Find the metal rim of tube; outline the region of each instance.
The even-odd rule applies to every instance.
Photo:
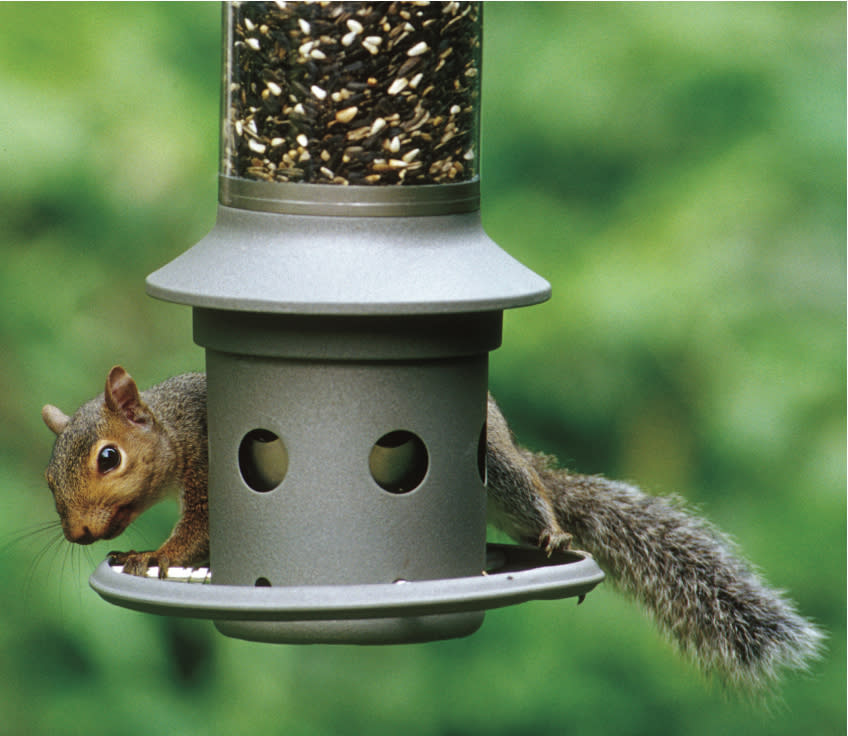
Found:
[[[457,184],[368,186],[256,181],[219,175],[219,201],[223,205],[240,209],[295,215],[372,217],[412,217],[469,213],[480,209],[480,185],[479,178]]]

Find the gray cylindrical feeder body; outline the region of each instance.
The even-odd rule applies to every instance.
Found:
[[[374,584],[478,576],[485,565],[485,430],[488,352],[500,344],[502,309],[546,300],[549,284],[506,255],[480,228],[477,173],[480,59],[480,8],[478,3],[248,3],[225,6],[225,59],[220,203],[216,228],[201,242],[147,279],[151,295],[193,306],[195,341],[206,348],[210,458],[209,504],[212,583],[251,587],[323,584]],[[312,622],[218,622],[229,635],[268,641],[395,642],[465,635],[480,626],[482,611],[418,617]]]
[[[487,313],[465,322],[468,354],[458,355],[432,338],[451,318],[359,318],[349,334],[339,332],[349,320],[276,316],[260,320],[248,345],[231,352],[239,337],[239,319],[223,329],[215,311],[197,310],[195,318],[195,337],[206,346],[210,426],[210,505],[214,582],[253,585],[260,580],[275,585],[382,583],[480,574],[485,564],[485,494],[480,461],[485,429],[486,348],[497,333],[498,317]],[[239,445],[256,429],[279,437],[288,459],[272,489],[251,489],[239,455]],[[381,467],[399,452],[398,463],[416,469],[401,445],[383,447],[385,457],[371,461],[380,438],[400,431],[420,440],[423,450],[417,476],[385,475]],[[323,340],[312,355],[299,336],[310,329]],[[244,314],[241,328],[249,332],[257,317]],[[398,346],[396,351],[386,339],[388,330]]]
[[[210,524],[213,582],[254,586],[384,583],[478,576],[485,567],[485,498],[480,459],[484,451],[487,359],[479,334],[492,338],[500,318],[486,313],[464,325],[470,331],[478,321],[480,334],[466,332],[467,344],[482,352],[459,356],[432,340],[446,318],[365,318],[347,317],[328,325],[326,317],[271,317],[251,338],[252,355],[230,353],[232,335],[222,331],[214,311],[196,310],[195,337],[206,342],[210,427]],[[338,622],[216,622],[223,633],[258,640],[377,643],[424,640],[469,634],[482,623],[482,611],[407,619],[393,618]],[[283,481],[268,492],[249,488],[237,461],[239,444],[257,428],[274,434],[286,447],[287,462]],[[405,486],[390,475],[385,489],[369,463],[381,437],[401,431],[421,440],[425,453],[421,474]],[[313,356],[303,344],[304,332],[321,339]],[[355,343],[347,331],[333,335],[351,320]],[[295,343],[294,357],[278,354]],[[386,328],[400,349],[388,347]],[[255,315],[246,315],[243,326],[247,331]],[[263,351],[260,334],[269,340]],[[385,452],[404,452],[388,445]]]

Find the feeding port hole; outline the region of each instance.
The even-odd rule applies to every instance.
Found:
[[[368,461],[371,476],[382,489],[390,493],[401,494],[411,492],[421,485],[427,473],[429,465],[429,454],[423,440],[413,433],[405,430],[397,430],[384,434],[372,447]],[[267,429],[254,429],[247,433],[240,443],[238,456],[241,475],[246,484],[254,491],[264,493],[275,489],[282,483],[288,470],[288,452],[280,437]]]
[[[425,478],[429,463],[429,458],[426,446],[418,436],[406,430],[396,430],[383,435],[372,447],[369,458],[369,469],[374,480],[383,489],[390,493],[401,494],[410,492],[419,486]]]
[[[410,492],[421,486],[429,467],[429,454],[423,440],[413,433],[405,430],[396,430],[385,434],[372,446],[368,461],[371,476],[382,489],[390,493],[401,494]],[[268,429],[253,429],[245,435],[239,446],[239,468],[243,479],[252,490],[262,493],[275,489],[282,483],[288,470],[288,453],[282,439]],[[479,477],[485,483],[486,430],[484,425],[478,444],[477,462]]]
[[[239,451],[239,467],[245,483],[253,490],[259,492],[269,492],[281,484],[288,470],[288,454],[285,446],[281,439],[271,431],[263,429],[256,429],[247,433],[240,444]]]

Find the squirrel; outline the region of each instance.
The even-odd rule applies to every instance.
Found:
[[[157,565],[163,578],[170,566],[196,566],[208,560],[208,454],[206,416],[206,376],[198,373],[175,376],[141,393],[132,377],[120,366],[113,367],[109,373],[103,394],[82,405],[71,418],[53,405],[43,406],[42,419],[57,436],[45,477],[53,495],[64,535],[70,542],[85,545],[101,539],[110,540],[121,534],[141,513],[165,497],[169,491],[180,489],[180,518],[168,539],[155,551],[110,552],[112,564],[122,564],[126,573],[143,576],[149,567]]]
[[[679,649],[697,662],[706,674],[717,673],[727,682],[757,691],[776,681],[785,669],[804,670],[821,652],[824,633],[801,616],[781,592],[770,589],[735,551],[733,544],[712,525],[687,510],[680,498],[649,496],[633,486],[599,476],[580,475],[557,467],[553,458],[520,448],[491,394],[487,406],[487,490],[490,522],[518,541],[539,546],[549,553],[576,545],[593,556],[615,585],[643,605]],[[140,393],[132,377],[119,365],[109,371],[103,394],[84,404],[70,417],[51,404],[42,408],[43,421],[57,435],[46,475],[66,539],[79,545],[116,537],[142,512],[163,498],[170,487],[180,487],[180,518],[168,539],[155,551],[109,553],[110,562],[135,575],[145,575],[149,567],[158,565],[160,577],[166,577],[169,566],[199,566],[208,561],[206,377],[201,372],[176,376]]]

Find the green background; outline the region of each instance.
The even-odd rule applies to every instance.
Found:
[[[734,538],[774,585],[790,591],[803,613],[828,628],[828,653],[806,676],[791,676],[766,704],[753,704],[704,679],[666,643],[636,606],[603,585],[578,609],[572,601],[532,603],[489,613],[480,632],[462,641],[383,648],[261,645],[226,639],[205,622],[147,616],[107,605],[87,587],[87,576],[116,541],[75,549],[61,539],[42,474],[52,443],[38,411],[48,401],[69,410],[99,391],[110,365],[122,362],[145,387],[173,373],[203,367],[203,354],[191,341],[190,311],[146,297],[143,277],[199,240],[213,225],[216,196],[220,14],[214,4],[0,4],[0,344],[0,577],[0,732],[12,734],[541,734],[845,734],[845,145],[845,4],[491,4],[486,7],[482,162],[484,223],[491,237],[554,285],[550,303],[506,314],[504,346],[491,356],[491,386],[524,444],[555,453],[574,469],[634,480],[651,491],[681,493]],[[174,523],[175,505],[154,508],[116,543],[124,548],[157,546]]]

